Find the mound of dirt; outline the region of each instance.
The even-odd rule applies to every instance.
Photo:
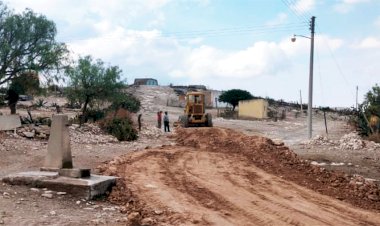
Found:
[[[176,142],[176,146],[163,146],[158,149],[150,149],[119,157],[98,168],[105,174],[121,177],[108,199],[123,206],[122,211],[127,213],[131,224],[162,224],[207,225],[211,224],[224,225],[228,224],[243,225],[259,224],[263,225],[294,224],[336,224],[349,225],[364,224],[373,225],[380,224],[380,217],[373,213],[358,209],[339,201],[343,200],[356,206],[374,211],[380,211],[379,187],[371,181],[367,181],[360,177],[351,177],[342,173],[329,171],[303,160],[281,143],[275,143],[269,139],[257,136],[248,136],[230,129],[212,128],[179,128],[172,137]]]
[[[357,176],[353,177],[339,172],[329,171],[301,159],[292,151],[286,146],[275,144],[271,139],[258,136],[248,136],[230,129],[225,129],[213,128],[211,129],[198,129],[194,131],[184,129],[180,129],[175,137],[178,144],[184,146],[190,146],[198,148],[202,150],[232,153],[238,153],[245,156],[256,166],[270,173],[292,181],[298,184],[327,195],[346,201],[363,208],[380,210],[380,189],[376,184],[371,181],[367,181]],[[353,181],[359,181],[363,182],[358,189],[358,184]]]

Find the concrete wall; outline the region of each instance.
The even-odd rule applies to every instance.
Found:
[[[223,102],[218,101],[219,97],[223,92],[222,91],[212,90],[211,89],[211,94],[212,106],[215,107],[216,107],[215,98],[217,98],[217,107],[219,108],[223,108],[227,107],[228,104]]]
[[[211,92],[210,90],[204,90],[206,91],[201,91],[204,93],[205,97],[205,103],[206,107],[212,107],[214,106],[213,103]]]
[[[256,118],[260,119],[267,118],[268,104],[267,100],[261,99],[255,99],[257,100],[253,100],[239,101],[239,113],[238,111],[239,118]]]

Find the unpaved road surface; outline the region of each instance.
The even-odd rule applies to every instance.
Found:
[[[173,137],[178,143],[174,146],[163,146],[157,149],[149,149],[120,157],[99,168],[103,173],[122,177],[110,197],[111,201],[124,206],[124,211],[130,213],[129,218],[130,223],[141,223],[179,225],[380,225],[380,214],[379,190],[376,185],[366,182],[357,183],[346,175],[326,171],[301,160],[291,151],[281,144],[276,144],[267,138],[244,135],[232,130],[217,128],[179,129]]]

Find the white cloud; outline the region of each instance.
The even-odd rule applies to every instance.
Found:
[[[342,0],[341,2],[345,4],[354,4],[366,2],[368,2],[371,0]]]
[[[208,6],[211,2],[211,0],[193,0],[194,2],[201,6]]]
[[[236,51],[225,51],[209,46],[203,46],[196,48],[190,50],[188,56],[184,58],[184,62],[169,74],[177,77],[180,76],[189,76],[193,79],[196,79],[204,77],[223,78],[250,78],[262,75],[275,75],[280,69],[284,67],[288,60],[286,54],[279,45],[273,42],[256,42],[254,45],[242,50]]]
[[[340,13],[347,13],[353,10],[355,6],[356,5],[362,3],[370,2],[372,0],[340,0],[334,7],[335,10]]]
[[[372,37],[368,37],[364,39],[357,44],[353,46],[354,48],[363,49],[367,49],[380,48],[380,39],[378,38]]]
[[[48,19],[53,19],[58,25],[61,21],[67,29],[76,30],[81,30],[77,28],[91,27],[93,23],[97,23],[99,21],[107,21],[115,25],[126,26],[132,25],[143,20],[148,20],[147,24],[154,26],[160,25],[165,20],[165,16],[160,9],[165,6],[173,0],[114,0],[110,1],[98,0],[83,0],[79,1],[73,0],[56,0],[52,1],[46,0],[36,0],[32,1],[26,0],[13,0],[6,3],[17,12],[21,12],[26,8],[33,8],[33,11],[46,15]]]
[[[316,1],[314,0],[298,0],[295,4],[291,5],[292,9],[297,11],[298,12],[302,13],[307,12],[313,9],[315,5]]]
[[[272,20],[267,22],[266,24],[269,26],[273,26],[280,25],[286,23],[288,19],[288,15],[285,13],[280,13]]]
[[[380,17],[379,15],[375,21],[374,20],[374,25],[379,28],[380,28]]]
[[[273,33],[266,38],[279,41],[257,41],[246,45],[237,38],[231,38],[230,42],[221,37],[197,37],[185,39],[178,39],[161,34],[167,29],[178,29],[171,24],[166,28],[164,24],[174,20],[176,25],[182,26],[180,15],[173,16],[171,10],[181,9],[185,8],[189,12],[213,5],[211,0],[181,0],[177,1],[169,0],[114,0],[110,1],[98,0],[32,0],[8,0],[9,6],[19,12],[28,6],[36,12],[43,14],[57,23],[59,34],[59,40],[67,43],[72,51],[83,56],[87,54],[123,68],[125,78],[131,79],[141,76],[150,76],[159,79],[160,84],[174,83],[179,84],[199,83],[218,89],[240,88],[249,90],[258,95],[297,100],[299,89],[306,90],[309,65],[310,39],[298,37],[296,43],[291,42],[289,37],[283,38]],[[380,37],[367,34],[368,38],[359,41],[354,47],[366,49],[361,52],[351,48],[342,48],[349,41],[349,35],[342,34],[348,40],[317,34],[315,41],[315,48],[321,58],[321,66],[315,56],[315,76],[326,76],[320,81],[331,85],[331,91],[327,92],[331,106],[336,104],[349,106],[350,102],[346,96],[347,87],[335,87],[344,85],[341,81],[340,73],[330,55],[331,50],[337,50],[336,55],[342,69],[352,84],[364,83],[369,84],[377,82],[379,67],[376,60],[379,59],[379,51],[374,51],[370,48],[380,48]],[[320,1],[312,0],[292,0],[294,10],[302,14],[315,8]],[[359,4],[370,0],[338,0],[334,1],[323,1],[325,5],[339,3],[343,11],[348,11]],[[274,20],[270,21],[265,25],[278,25],[289,21],[286,14],[273,15]],[[205,26],[230,26],[223,20],[218,20],[224,16],[214,13],[219,17]],[[380,17],[373,23],[380,27]],[[358,73],[368,77],[358,79]],[[341,93],[343,97],[337,97],[336,93]],[[316,83],[316,94],[319,88]],[[164,7],[171,3],[170,7]]]

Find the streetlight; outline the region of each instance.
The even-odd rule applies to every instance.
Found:
[[[310,54],[310,58],[309,77],[309,82],[308,111],[308,136],[310,140],[312,137],[312,110],[313,82],[313,73],[314,45],[315,22],[315,16],[312,16],[310,22],[311,37],[309,37],[301,35],[294,35],[291,39],[292,42],[295,42],[297,36],[307,38],[311,40]]]

